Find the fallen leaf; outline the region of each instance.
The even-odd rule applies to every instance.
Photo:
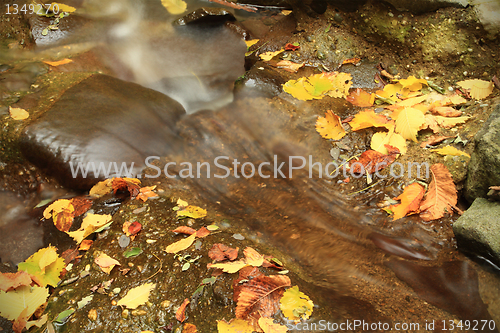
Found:
[[[205,227],[201,227],[197,232],[196,230],[196,234],[195,234],[197,238],[203,238],[209,235],[210,233],[210,231]]]
[[[439,125],[436,120],[436,117],[428,114],[424,116],[425,123],[422,125],[420,129],[423,129],[428,128],[432,130],[434,134],[435,133],[439,133],[440,130]]]
[[[122,178],[118,177],[112,179],[111,185],[114,193],[116,194],[117,191],[121,190],[125,190],[129,192],[131,197],[136,197],[140,192],[140,184],[141,184],[140,180],[139,180],[135,178]]]
[[[371,141],[371,146],[370,144],[371,149],[386,155],[390,153],[389,152],[386,146],[391,146],[397,148],[401,155],[405,154],[407,150],[406,141],[400,134],[394,133],[393,129],[388,132],[378,132],[373,135]]]
[[[187,8],[187,5],[185,1],[179,0],[161,0],[162,5],[165,7],[170,14],[177,15],[181,14],[185,12]]]
[[[418,213],[420,204],[425,192],[425,188],[421,185],[417,183],[413,183],[406,187],[402,194],[393,199],[402,201],[400,204],[390,206],[389,208],[393,213],[393,220],[397,220],[411,213]]]
[[[388,150],[388,154],[383,154],[377,151],[371,150],[366,151],[362,153],[358,160],[351,160],[349,164],[351,172],[355,174],[372,174],[384,168],[393,163],[400,151],[396,148],[386,145],[386,147]]]
[[[71,232],[66,233],[75,240],[79,244],[89,235],[100,228],[107,224],[112,219],[111,215],[104,215],[94,214],[88,213],[85,218],[84,218],[80,227],[78,230]]]
[[[135,309],[139,306],[145,304],[148,300],[151,291],[156,287],[156,283],[146,283],[142,285],[131,289],[130,289],[124,297],[117,302],[117,306],[124,306],[129,309]]]
[[[291,320],[307,320],[311,316],[313,309],[314,304],[307,295],[299,291],[299,287],[295,286],[290,288],[285,292],[280,300],[280,308],[284,316]]]
[[[461,124],[466,122],[471,117],[467,116],[455,117],[450,117],[434,116],[435,121],[442,127],[447,129],[452,128],[458,124]]]
[[[292,73],[296,73],[298,70],[300,68],[304,66],[304,63],[297,63],[290,61],[286,60],[282,60],[277,63],[276,62],[276,67],[280,68]]]
[[[458,82],[456,84],[465,89],[469,90],[470,96],[475,99],[483,99],[489,96],[493,92],[494,86],[494,82],[486,81],[478,79],[471,79],[467,80]]]
[[[164,251],[168,253],[176,253],[186,249],[192,245],[196,237],[196,233],[186,238],[180,240],[174,243],[169,245]]]
[[[73,215],[75,217],[79,216],[83,214],[89,210],[92,205],[93,201],[87,198],[81,196],[79,197],[75,197],[71,199],[71,204],[74,208]]]
[[[60,199],[49,205],[44,211],[42,216],[46,219],[52,218],[54,224],[58,230],[65,232],[69,231],[73,223],[74,215],[74,207],[71,200],[65,199]]]
[[[192,324],[188,323],[185,323],[183,327],[182,333],[197,333],[198,331],[196,326]]]
[[[65,265],[64,260],[60,258],[56,251],[57,249],[52,246],[41,249],[35,253],[23,262],[18,264],[18,270],[25,271],[30,274],[35,282],[41,286],[51,285],[55,288],[60,280],[59,276]]]
[[[28,331],[31,327],[36,326],[39,328],[41,328],[46,323],[48,319],[48,315],[46,314],[45,314],[40,317],[40,318],[36,320],[28,321],[25,326]]]
[[[375,94],[370,94],[359,88],[356,88],[358,89],[352,91],[349,96],[347,96],[346,100],[350,102],[351,104],[362,107],[369,107],[373,105],[375,98]]]
[[[232,319],[229,323],[224,320],[217,320],[217,325],[218,333],[253,333],[254,331],[253,326],[248,322],[246,320],[235,318],[236,319]]]
[[[240,260],[236,261],[224,263],[212,264],[211,263],[207,264],[207,268],[211,268],[222,269],[224,273],[225,272],[230,274],[238,272],[241,269],[248,266],[247,262],[244,260]]]
[[[14,290],[8,292],[0,291],[0,315],[9,320],[16,320],[26,308],[26,316],[27,318],[31,317],[38,307],[45,303],[49,295],[48,288],[40,287],[22,286]]]
[[[99,182],[90,189],[89,194],[90,196],[95,197],[100,197],[106,194],[111,193],[112,189],[112,184],[113,178],[110,178]]]
[[[427,81],[424,79],[418,79],[414,76],[410,76],[406,79],[401,79],[397,82],[402,85],[403,88],[407,88],[412,91],[417,91],[421,89],[422,89],[423,85],[428,85]]]
[[[204,209],[196,206],[189,205],[183,209],[177,211],[177,215],[178,217],[183,216],[194,218],[202,218],[206,216],[208,212]]]
[[[371,127],[384,127],[388,129],[394,126],[393,122],[388,119],[383,115],[375,113],[373,110],[368,110],[366,111],[362,111],[355,115],[353,119],[349,123],[353,131],[357,131],[363,129]]]
[[[417,142],[417,134],[420,128],[425,122],[425,118],[421,111],[417,109],[413,108],[406,108],[401,111],[396,119],[396,125],[395,129],[397,133],[401,134],[404,138],[412,141]]]
[[[441,155],[463,156],[470,158],[470,155],[456,148],[449,145],[446,146],[438,149],[434,149],[430,151],[433,152],[435,152]]]
[[[430,167],[432,177],[425,199],[420,206],[420,217],[425,221],[430,221],[443,217],[445,212],[451,213],[451,207],[456,205],[457,201],[457,191],[450,173],[444,164],[435,164]]]
[[[328,139],[339,140],[347,134],[341,123],[340,118],[336,115],[330,110],[326,110],[325,117],[318,117],[316,124],[316,131],[324,138]]]
[[[295,45],[291,43],[288,43],[286,44],[284,49],[287,51],[295,51],[301,48],[300,47],[299,45]]]
[[[21,313],[17,319],[13,322],[12,329],[15,333],[22,333],[22,332],[26,326],[28,317],[27,316],[27,308],[25,308]]]
[[[63,65],[74,62],[72,61],[74,60],[68,59],[67,58],[62,60],[56,61],[44,61],[42,62],[51,66],[56,67],[62,65]]]
[[[141,231],[142,227],[142,225],[138,222],[136,221],[132,223],[131,224],[128,228],[128,235],[126,236],[131,236],[135,235]]]
[[[247,47],[247,52],[250,48],[250,47],[254,45],[259,42],[259,39],[251,39],[253,40],[244,41]]]
[[[10,106],[9,107],[9,112],[12,119],[17,120],[24,120],[28,118],[29,117],[29,113],[25,110],[21,108],[14,108]]]
[[[59,12],[63,12],[70,13],[74,12],[76,9],[76,8],[65,4],[54,2],[52,2],[50,7],[51,9],[54,8],[55,5],[57,5],[59,9]]]
[[[433,114],[436,114],[445,117],[458,117],[462,115],[462,112],[451,107],[443,106],[439,107],[431,107],[430,110]]]
[[[332,72],[330,73],[326,73],[318,74],[307,77],[303,77],[296,80],[289,80],[283,85],[283,89],[285,92],[290,94],[297,99],[305,101],[315,99],[321,99],[327,96],[342,98],[345,98],[352,83],[350,74],[344,73]]]
[[[101,253],[94,261],[105,273],[110,274],[111,270],[116,266],[122,265],[117,260],[103,253]]]
[[[449,138],[453,138],[455,136],[446,136],[436,135],[432,135],[425,141],[420,144],[421,149],[422,148],[424,148],[427,146],[432,146],[441,142]]]
[[[264,260],[263,256],[257,252],[257,251],[250,247],[246,247],[243,252],[245,257],[245,260],[247,264],[252,266],[257,267],[261,266],[263,264]]]
[[[187,226],[181,226],[171,231],[173,232],[185,234],[190,235],[192,235],[196,233],[196,230]]]
[[[187,306],[190,302],[189,299],[186,298],[181,305],[177,311],[175,316],[178,321],[183,322],[184,322],[185,318],[185,310]]]
[[[260,54],[259,57],[264,61],[269,61],[277,55],[285,51],[283,50],[285,49],[281,49],[277,51],[271,51]]]
[[[136,199],[139,200],[146,201],[150,198],[154,198],[159,197],[157,193],[153,192],[153,191],[156,187],[156,185],[152,186],[142,187],[140,188],[140,192],[137,196]]]
[[[238,255],[238,252],[239,248],[232,248],[220,243],[215,243],[209,251],[208,254],[209,258],[214,261],[217,262],[227,259],[231,261],[236,259]]]
[[[30,286],[32,282],[30,275],[25,271],[22,270],[15,273],[0,273],[0,290],[7,291],[14,289],[21,286]]]
[[[263,331],[265,333],[284,333],[288,331],[287,327],[277,323],[274,323],[272,318],[264,318],[262,317],[258,319],[258,323],[260,327]]]
[[[356,64],[360,62],[361,60],[361,58],[355,57],[353,58],[346,59],[342,62],[343,66],[345,64]]]

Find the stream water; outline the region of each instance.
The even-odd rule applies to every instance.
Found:
[[[271,100],[246,87],[239,89],[233,99],[232,83],[244,73],[245,44],[224,26],[171,28],[172,17],[158,9],[159,2],[143,2],[109,1],[104,4],[97,0],[86,3],[88,12],[84,19],[93,20],[93,24],[77,22],[70,33],[62,32],[59,39],[39,43],[39,52],[70,52],[90,47],[102,47],[101,59],[110,72],[122,79],[138,83],[164,93],[180,103],[188,112],[175,125],[158,122],[158,127],[141,130],[173,132],[167,161],[173,163],[168,172],[177,177],[169,178],[163,174],[165,159],[146,173],[153,176],[158,170],[162,175],[157,179],[160,185],[175,193],[187,193],[238,224],[247,236],[275,253],[281,253],[302,279],[311,285],[312,297],[332,313],[323,313],[323,318],[392,322],[406,320],[420,323],[421,331],[450,330],[449,316],[464,320],[489,322],[479,331],[495,331],[487,305],[495,303],[499,293],[498,273],[491,267],[478,265],[457,251],[448,225],[454,218],[423,225],[417,217],[404,219],[405,224],[394,224],[372,203],[386,196],[397,197],[398,186],[393,180],[382,182],[370,196],[360,194],[350,199],[338,193],[346,191],[334,180],[319,178],[318,169],[308,162],[299,171],[298,164],[290,163],[290,156],[300,156],[324,164],[330,161],[329,144],[313,131],[316,118],[320,113],[306,103],[298,103],[289,97]],[[60,189],[56,191],[41,191],[25,202],[9,192],[0,192],[0,256],[3,261],[19,262],[44,245],[43,232],[37,221],[40,212],[28,208],[41,199],[60,197],[67,193]],[[183,178],[181,163],[196,164],[207,162],[214,173],[209,176]],[[252,177],[234,176],[235,166],[233,160],[257,167],[264,164],[263,173],[271,177]],[[297,166],[292,178],[275,175],[274,164],[282,164],[282,171]],[[345,101],[333,101],[328,108],[347,113]],[[93,146],[102,151],[114,150],[105,140]],[[209,3],[203,1],[190,1],[188,11]],[[125,130],[115,135],[118,139],[132,135]],[[240,18],[263,19],[242,12]],[[58,142],[60,146],[75,144],[69,140]],[[231,176],[219,178],[226,170],[230,170]],[[221,156],[225,157],[218,166],[214,161]],[[433,321],[437,323],[433,329],[425,325]],[[18,229],[23,229],[22,235],[15,234]],[[398,331],[417,331],[409,328]],[[499,311],[492,317],[498,319]]]

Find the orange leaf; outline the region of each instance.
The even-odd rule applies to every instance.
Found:
[[[388,119],[383,115],[377,114],[372,110],[366,110],[368,111],[363,111],[355,115],[352,121],[348,122],[354,132],[363,129],[371,127],[384,127],[389,129],[394,123]]]
[[[187,306],[190,302],[189,299],[186,298],[181,305],[177,311],[175,316],[178,321],[183,322],[185,319],[185,310]]]
[[[12,326],[12,330],[16,333],[22,333],[22,332],[26,326],[28,319],[28,307],[26,307],[21,313],[17,319],[14,322]]]
[[[264,260],[263,256],[257,252],[257,251],[250,247],[246,247],[243,252],[245,256],[245,260],[247,264],[252,266],[257,267],[261,266],[263,264]]]
[[[325,117],[318,117],[316,124],[316,131],[324,138],[328,139],[339,140],[347,134],[342,125],[339,117],[329,110],[325,113]]]
[[[430,221],[443,217],[445,212],[451,213],[451,207],[456,205],[457,201],[457,191],[450,173],[444,164],[435,164],[430,167],[432,177],[425,200],[421,203],[420,208],[421,213],[420,216],[424,221]]]
[[[419,210],[419,206],[425,192],[425,188],[421,185],[417,183],[413,183],[406,187],[402,194],[395,198],[395,200],[401,200],[401,204],[393,205],[389,207],[394,214],[393,216],[393,220],[399,219],[411,213],[417,213]]]
[[[202,227],[197,231],[196,232],[196,237],[201,238],[203,238],[209,235],[210,233],[210,232],[206,227]]]
[[[345,64],[356,64],[360,62],[361,60],[361,58],[358,58],[357,57],[353,58],[345,59],[342,64],[344,65]]]
[[[194,325],[189,323],[185,323],[183,328],[182,333],[197,333],[197,327]]]
[[[0,290],[7,291],[11,290],[23,285],[30,286],[32,282],[31,276],[25,271],[22,270],[15,273],[0,273]]]
[[[209,258],[217,262],[225,260],[226,258],[231,261],[236,259],[238,255],[238,252],[239,248],[232,248],[220,243],[217,243],[212,246],[208,253]]]
[[[172,231],[172,232],[181,233],[189,235],[195,234],[196,232],[196,230],[190,227],[186,226],[180,226],[173,230]]]
[[[373,105],[375,97],[375,94],[370,94],[359,88],[355,89],[357,90],[352,91],[348,97],[346,98],[351,104],[362,107],[369,107]]]
[[[435,135],[431,135],[428,139],[420,144],[420,148],[424,148],[429,145],[430,146],[432,146],[441,142],[449,138],[453,138],[455,136],[445,136]]]
[[[373,150],[369,150],[362,153],[358,161],[354,160],[350,160],[350,167],[352,172],[358,174],[363,174],[367,173],[372,174],[384,168],[393,163],[399,153],[398,149],[388,145],[385,145],[388,150],[389,154],[387,155],[381,153]]]
[[[55,67],[66,64],[73,62],[73,60],[67,58],[59,61],[44,61],[42,62],[51,66]]]
[[[93,241],[91,240],[83,240],[78,250],[83,251],[90,249],[90,248],[93,243]]]
[[[158,194],[152,191],[156,188],[156,184],[155,186],[150,186],[142,187],[140,188],[140,192],[135,199],[144,201],[144,202],[148,200],[148,198],[154,198],[158,197]]]
[[[430,110],[433,114],[435,114],[446,117],[458,117],[462,115],[462,112],[451,107],[443,106],[438,106],[440,107],[435,106],[433,107],[431,107]]]
[[[131,197],[136,197],[140,192],[140,182],[138,179],[132,178],[113,178],[112,183],[112,188],[115,194],[118,190],[127,190],[130,194]]]
[[[81,215],[88,211],[92,205],[92,200],[86,198],[79,196],[81,197],[76,197],[71,199],[71,204],[73,205],[74,209],[73,216],[76,217]]]

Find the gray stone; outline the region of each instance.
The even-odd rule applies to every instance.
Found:
[[[477,0],[471,0],[477,15],[480,21],[487,32],[492,36],[497,35],[500,31],[500,1],[496,0],[489,1]]]
[[[479,132],[475,135],[475,149],[471,156],[465,188],[465,197],[470,202],[479,197],[486,197],[489,187],[492,186],[500,185],[500,104],[494,110]]]
[[[500,265],[500,204],[497,202],[491,202],[486,199],[478,198],[474,202],[470,207],[453,225],[453,230],[455,234],[459,248],[465,252],[480,256],[492,261],[497,265]]]
[[[468,0],[417,0],[419,1],[411,0],[384,0],[393,5],[397,10],[402,11],[409,11],[418,14],[435,11],[438,9],[448,7],[467,7],[469,4]]]

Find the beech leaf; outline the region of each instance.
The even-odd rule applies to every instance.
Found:
[[[433,164],[430,169],[432,178],[431,179],[426,196],[420,207],[420,217],[425,221],[429,221],[438,219],[444,216],[445,212],[451,213],[451,207],[456,205],[457,201],[457,191],[451,175],[445,165],[441,164]]]
[[[49,295],[48,288],[40,287],[22,286],[14,290],[8,292],[0,291],[0,315],[10,320],[16,320],[26,308],[26,318],[31,317],[38,307],[45,303]]]
[[[417,183],[413,183],[406,187],[402,194],[395,198],[395,200],[401,200],[400,204],[390,206],[389,209],[394,213],[393,220],[399,219],[411,213],[418,213],[420,204],[425,192],[425,188],[421,185]]]
[[[440,148],[431,150],[431,152],[435,152],[441,155],[463,156],[470,158],[470,155],[454,147],[447,145],[447,146]]]
[[[15,273],[0,273],[0,290],[6,291],[17,288],[24,285],[26,286],[30,286],[32,282],[30,275],[25,271],[22,270]]]
[[[417,134],[420,128],[425,122],[425,118],[423,114],[420,110],[413,108],[406,108],[401,111],[396,119],[396,126],[395,130],[400,134],[406,139],[411,140],[417,143]]]
[[[318,117],[316,124],[316,131],[324,138],[328,139],[339,140],[347,134],[341,123],[340,118],[336,115],[330,110],[325,113],[325,117]]]
[[[494,87],[494,83],[490,81],[486,81],[478,79],[469,79],[471,80],[466,80],[458,82],[457,83],[459,86],[465,89],[468,89],[471,97],[475,99],[483,99],[489,96],[493,91]]]
[[[50,246],[46,248],[42,248],[23,262],[18,265],[18,270],[25,271],[33,276],[32,279],[42,286],[50,285],[56,287],[60,280],[59,276],[65,265],[64,260],[57,255],[56,247]]]
[[[124,297],[117,302],[117,306],[124,306],[129,309],[135,309],[139,306],[145,304],[148,300],[151,291],[156,287],[156,283],[146,283],[142,285],[131,289],[130,289]]]
[[[371,127],[384,127],[388,129],[394,126],[394,123],[390,121],[383,115],[377,114],[372,110],[368,110],[366,111],[362,111],[355,115],[353,119],[349,123],[353,131],[357,131],[363,129]]]

